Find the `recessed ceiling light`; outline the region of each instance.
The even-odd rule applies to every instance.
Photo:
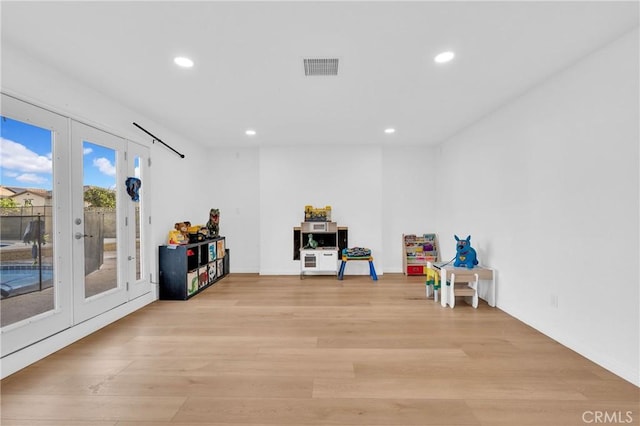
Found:
[[[395,133],[396,130],[393,128],[388,128],[383,131],[387,134],[391,134]]]
[[[184,57],[178,57],[174,58],[174,63],[181,67],[188,68],[189,68],[193,67],[194,63],[191,59]]]
[[[445,51],[435,56],[434,61],[438,63],[445,63],[450,61],[455,57],[455,53],[451,51]]]
[[[245,134],[249,136],[252,136],[256,135],[256,131],[251,129],[249,129],[245,131]]]

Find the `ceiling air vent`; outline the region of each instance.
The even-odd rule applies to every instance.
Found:
[[[303,59],[304,63],[305,76],[336,76],[338,73],[338,68],[339,58],[313,58],[311,59]]]

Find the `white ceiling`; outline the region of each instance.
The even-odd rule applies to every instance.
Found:
[[[421,2],[345,1],[341,2],[207,1],[185,2],[152,1],[108,2],[2,2],[2,43],[10,43],[193,141],[208,146],[236,146],[314,144],[437,144],[589,53],[638,26],[638,2],[579,1],[563,2]],[[340,58],[338,77],[304,77],[303,57]],[[434,64],[433,57],[443,49],[456,51],[456,59],[445,65]],[[180,69],[171,62],[176,55],[189,55],[196,63],[191,70]],[[386,126],[398,129],[392,136],[384,133]],[[244,133],[250,127],[258,133],[250,138]]]

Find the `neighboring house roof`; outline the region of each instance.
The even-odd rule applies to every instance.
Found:
[[[15,195],[16,191],[9,187],[8,187],[1,185],[0,186],[0,197],[3,198],[9,197],[13,195]]]
[[[11,191],[15,194],[23,192],[30,188],[21,187],[5,186],[2,188],[5,188]]]
[[[52,191],[43,189],[35,188],[8,187],[4,186],[0,186],[0,193],[1,198],[18,198],[26,195],[31,196],[35,196],[46,200],[52,198]]]
[[[17,192],[13,195],[9,197],[13,197],[25,194],[29,194],[38,196],[42,198],[51,198],[51,191],[40,189],[23,188],[22,191]]]

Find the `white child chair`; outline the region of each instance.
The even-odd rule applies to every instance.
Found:
[[[443,288],[443,292],[447,292],[446,297],[442,297],[442,305],[446,307],[447,303],[451,308],[455,308],[455,300],[456,296],[462,296],[471,298],[471,304],[474,308],[478,308],[478,285],[479,277],[478,273],[474,273],[468,274],[469,273],[459,274],[457,278],[455,273],[451,273],[449,282],[442,286]]]

